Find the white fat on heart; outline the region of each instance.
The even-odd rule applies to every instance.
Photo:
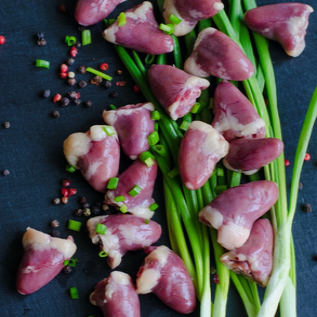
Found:
[[[144,270],[137,280],[137,294],[147,294],[151,292],[153,288],[157,285],[161,276],[160,272],[163,267],[167,264],[168,256],[169,258],[170,249],[165,246],[159,246],[146,257]],[[146,265],[147,262],[152,262],[157,260],[159,263],[159,268],[157,269],[151,268],[147,268]]]
[[[256,134],[258,130],[264,127],[265,127],[265,123],[263,119],[261,118],[257,118],[253,121],[247,124],[243,124],[239,123],[239,120],[229,112],[228,114],[228,111],[226,116],[221,116],[219,121],[217,122],[213,125],[216,130],[220,133],[227,131],[231,129],[235,131],[239,131],[240,132],[242,136],[247,136],[251,135]],[[220,105],[221,110],[226,108],[226,106],[222,104],[220,104]]]
[[[195,76],[191,76],[193,77],[189,77],[184,84],[184,86],[183,91],[195,89],[197,87],[203,87],[202,89],[209,87],[210,83],[208,80]],[[179,118],[178,117],[175,113],[181,103],[181,100],[176,100],[168,109],[168,110],[173,120],[177,120]]]
[[[116,271],[115,271],[111,273],[108,279],[108,282],[105,289],[105,301],[103,302],[107,302],[107,300],[111,300],[113,293],[120,289],[120,286],[125,286],[130,284],[131,282],[130,276],[127,274],[122,272]]]
[[[206,155],[211,155],[215,156],[218,160],[228,154],[229,147],[229,143],[224,139],[222,135],[220,135],[218,131],[211,126],[211,125],[201,121],[193,121],[190,125],[188,130],[198,130],[206,134],[202,146],[202,154],[208,156]]]
[[[108,136],[104,129],[105,126],[101,125],[95,125],[91,127],[89,132],[88,133],[92,141],[100,141],[107,137],[108,137]],[[114,138],[118,139],[117,133],[114,127],[111,127],[113,134],[109,137],[114,137]]]
[[[240,169],[236,169],[231,166],[226,159],[225,157],[223,160],[223,162],[224,166],[228,169],[232,171],[239,172],[237,173],[242,173],[246,175],[252,175],[259,171],[261,169],[256,169],[245,171]]]
[[[175,25],[174,26],[174,30],[173,34],[176,36],[181,36],[186,34],[193,30],[196,24],[197,23],[189,22],[187,21],[182,18],[177,10],[174,5],[173,0],[165,0],[164,3],[164,8],[163,15],[165,23],[172,23],[170,20],[170,16],[173,15],[181,19],[181,22]]]
[[[148,208],[150,207],[144,207],[138,206],[127,210],[135,216],[146,219],[151,219],[153,217],[154,213],[154,211],[152,211]]]
[[[77,248],[71,237],[67,239],[56,238],[42,232],[28,227],[23,237],[22,242],[24,248],[28,248],[30,247],[35,251],[42,251],[46,250],[55,249],[59,252],[63,254],[64,258],[71,258],[76,251]]]
[[[234,223],[231,221],[226,224],[221,226],[218,231],[218,240],[217,238],[218,243],[228,250],[232,250],[240,247],[245,243],[248,238],[250,234],[250,230],[244,227],[245,226],[238,225]]]
[[[203,218],[210,223],[210,224],[213,228],[218,229],[223,223],[223,215],[217,210],[208,205],[201,210],[198,215],[201,218]]]
[[[205,77],[209,76],[209,73],[201,69],[200,65],[197,64],[195,58],[196,53],[194,51],[191,56],[185,61],[184,68],[185,71],[190,74],[201,77]]]

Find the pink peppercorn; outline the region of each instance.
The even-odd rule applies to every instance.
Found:
[[[290,165],[290,162],[287,158],[286,160],[285,158],[284,163],[286,167]]]
[[[309,161],[311,158],[310,154],[306,153],[304,159],[305,161]]]
[[[4,44],[5,42],[5,37],[4,36],[0,36],[0,45]]]

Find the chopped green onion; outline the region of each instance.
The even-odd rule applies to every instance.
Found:
[[[191,123],[192,121],[192,115],[190,112],[188,113],[187,114],[183,116],[183,120],[188,122]]]
[[[77,299],[79,298],[77,289],[76,287],[72,287],[68,290],[70,290],[70,295],[72,299]]]
[[[108,22],[109,26],[113,24],[116,20],[114,19],[109,19]]]
[[[115,133],[112,128],[111,126],[103,126],[103,129],[108,136],[114,135]]]
[[[125,25],[127,23],[126,18],[124,12],[121,12],[118,17],[118,26],[121,27]]]
[[[69,262],[68,260],[64,260],[63,264],[64,266],[68,266]]]
[[[119,178],[110,178],[107,186],[107,189],[116,189],[119,181]]]
[[[160,118],[160,113],[159,112],[155,110],[156,111],[152,111],[151,115],[151,119],[155,121],[159,120]]]
[[[107,19],[104,19],[103,21],[106,28],[109,26],[109,23]]]
[[[82,38],[82,45],[86,45],[91,44],[92,40],[91,39],[91,31],[88,29],[86,29],[81,32]]]
[[[109,106],[111,110],[117,110],[117,107],[115,105],[111,104]]]
[[[199,110],[201,106],[201,103],[200,102],[196,102],[190,111],[191,113],[196,114]]]
[[[77,231],[79,232],[81,228],[82,223],[81,222],[70,219],[69,218],[68,225],[68,229],[72,230]]]
[[[49,69],[50,67],[50,62],[45,60],[39,59],[37,59],[35,65],[37,66],[35,67],[40,67]]]
[[[120,206],[119,210],[123,213],[127,213],[128,209],[126,205],[124,204]]]
[[[121,196],[118,196],[114,198],[116,202],[121,202],[125,200],[125,198],[122,194]]]
[[[145,219],[144,222],[145,224],[149,224],[150,220],[149,222],[149,219]]]
[[[76,258],[70,258],[67,265],[71,267],[75,267],[78,261],[78,259]]]
[[[108,253],[105,251],[103,250],[99,252],[98,255],[100,257],[107,257]]]
[[[113,79],[112,77],[108,75],[94,69],[90,67],[87,67],[86,70],[87,71],[95,75],[102,77],[102,78],[107,80],[110,81]]]
[[[157,210],[156,209],[160,206],[156,203],[154,203],[150,205],[149,208],[151,211]]]
[[[66,36],[65,39],[65,43],[69,46],[73,46],[76,42],[76,40],[77,42],[76,37],[72,36]]]
[[[105,235],[106,231],[106,227],[107,229],[106,225],[105,225],[101,223],[97,223],[95,232],[99,234]]]
[[[145,60],[145,64],[150,65],[153,63],[156,56],[157,55],[147,54]]]
[[[166,174],[171,178],[173,178],[179,174],[179,170],[176,166],[175,168]]]
[[[219,176],[223,177],[224,175],[224,169],[222,168],[216,168],[216,172],[217,176]]]
[[[175,29],[174,25],[172,24],[165,24],[161,23],[159,27],[159,29],[163,31],[165,34],[170,35],[174,33]]]
[[[65,169],[67,169],[65,170],[69,172],[72,173],[76,171],[76,168],[73,166],[69,164],[67,164]]]
[[[151,152],[146,151],[142,153],[141,153],[139,157],[139,159],[149,167],[153,165],[154,163],[155,156],[150,153]]]
[[[159,131],[159,126],[158,122],[155,122],[154,129],[155,131]]]
[[[187,131],[191,123],[187,121],[183,120],[179,128],[181,129],[179,130]]]
[[[129,191],[129,195],[133,197],[134,197],[140,193],[142,189],[140,186],[136,185],[135,185],[131,191]]]
[[[159,135],[157,131],[155,131],[151,133],[147,138],[149,145],[152,146],[158,143],[159,141]]]
[[[178,24],[183,21],[181,20],[183,19],[181,19],[173,14],[169,17],[169,19],[172,23],[177,25]]]
[[[167,152],[164,146],[160,144],[157,144],[152,147],[151,148],[153,151],[162,157],[166,157],[167,153]]]

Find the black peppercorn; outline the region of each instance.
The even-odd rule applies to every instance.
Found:
[[[92,101],[88,100],[84,102],[84,106],[88,108],[92,106]]]
[[[80,105],[81,104],[81,100],[79,99],[75,99],[74,101],[73,99],[73,104],[76,105]]]
[[[81,47],[81,43],[78,41],[77,41],[74,46],[77,48]]]
[[[79,198],[79,203],[83,203],[82,204],[86,202],[86,200],[87,202],[86,197],[82,196],[80,197]]]
[[[94,84],[98,85],[99,84],[102,82],[102,78],[99,76],[95,76],[91,79],[91,83]]]
[[[56,230],[53,230],[51,234],[53,237],[61,237],[61,235],[60,231]]]
[[[90,206],[91,205],[87,202],[85,200],[82,204],[83,208],[89,208]]]
[[[312,208],[310,204],[305,204],[302,206],[302,210],[305,212],[311,212],[312,210]]]
[[[3,125],[3,127],[7,129],[10,128],[10,122],[4,122]]]
[[[70,99],[75,99],[77,95],[76,91],[69,91],[68,90],[67,95]]]
[[[69,58],[66,60],[66,64],[71,65],[73,65],[75,63],[75,59],[73,58]]]
[[[45,46],[47,43],[47,41],[43,38],[44,39],[40,39],[37,41],[37,45],[41,46]]]
[[[110,96],[114,98],[117,98],[118,96],[118,92],[114,91],[110,93]]]
[[[302,190],[303,189],[303,185],[300,181],[299,184],[299,188],[298,186],[299,190]]]
[[[39,39],[43,39],[44,37],[44,33],[42,32],[38,32],[37,35],[38,40]]]
[[[72,272],[72,268],[69,266],[65,266],[63,269],[63,273],[68,274]]]
[[[87,82],[83,80],[81,80],[78,84],[79,87],[81,88],[85,88],[87,86]]]
[[[76,84],[76,79],[74,78],[68,78],[67,81],[68,85],[73,86]]]
[[[52,118],[59,118],[60,116],[60,115],[59,111],[54,111],[50,114],[54,117]]]
[[[105,81],[104,86],[106,89],[110,88],[112,85],[113,84],[109,81]]]
[[[6,169],[2,171],[2,173],[5,177],[6,176],[10,174],[10,171]]]
[[[63,97],[61,100],[61,105],[64,107],[68,105],[70,101],[67,97]]]
[[[50,224],[52,228],[56,228],[59,227],[60,224],[58,220],[53,220],[53,222],[52,220]]]
[[[74,215],[77,216],[82,216],[83,212],[83,210],[82,209],[78,209],[74,211]]]
[[[46,98],[50,97],[50,96],[51,93],[49,89],[45,89],[47,90],[43,90],[42,95],[45,99]]]
[[[81,66],[78,68],[78,72],[82,74],[83,74],[87,71],[86,70],[85,66]]]

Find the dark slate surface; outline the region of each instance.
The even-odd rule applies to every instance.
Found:
[[[132,91],[133,83],[126,71],[120,76],[116,75],[116,71],[123,68],[111,45],[104,42],[100,35],[103,28],[103,22],[91,27],[93,44],[80,48],[75,64],[70,69],[75,71],[82,65],[97,68],[103,61],[110,65],[108,73],[114,76],[114,81],[127,80],[126,87],[113,87],[108,90],[101,86],[90,85],[81,91],[82,101],[90,99],[93,103],[92,108],[70,105],[64,108],[52,102],[52,98],[45,99],[40,96],[42,89],[50,89],[52,94],[59,93],[63,95],[74,88],[68,86],[58,77],[59,67],[69,56],[69,48],[63,43],[66,35],[81,37],[73,17],[74,1],[65,1],[67,11],[64,15],[58,8],[62,1],[18,0],[0,2],[0,35],[6,36],[6,43],[0,47],[0,123],[10,121],[10,129],[0,128],[0,170],[9,169],[10,175],[6,176],[0,175],[0,281],[0,304],[2,316],[30,316],[45,317],[68,316],[102,316],[100,311],[89,303],[88,296],[97,282],[108,275],[110,271],[103,259],[98,258],[97,247],[91,244],[85,229],[80,233],[71,232],[66,228],[67,219],[74,218],[73,211],[79,207],[78,196],[86,196],[90,203],[102,200],[102,195],[94,192],[86,183],[79,173],[69,174],[64,169],[66,163],[62,150],[62,142],[70,133],[87,130],[91,125],[102,123],[101,112],[112,103],[118,106],[143,101],[143,96]],[[277,43],[270,43],[277,79],[278,97],[285,144],[285,156],[292,163],[287,169],[287,181],[289,186],[296,145],[307,106],[317,82],[316,54],[317,48],[317,24],[316,13],[312,13],[307,38],[307,48],[299,58],[288,58]],[[53,231],[49,224],[52,219],[58,219],[61,224],[59,229],[63,238],[72,233],[78,246],[77,257],[81,260],[70,275],[61,274],[38,292],[28,296],[19,295],[15,288],[15,276],[22,254],[21,239],[25,230],[29,226],[47,233]],[[312,158],[304,164],[302,179],[305,188],[299,193],[298,208],[293,227],[298,279],[298,317],[316,316],[317,262],[311,259],[317,252],[317,197],[316,193],[317,153],[317,139],[315,130],[308,151]],[[151,295],[141,296],[142,316],[179,316]],[[60,196],[61,179],[69,178],[78,192],[77,197],[71,197],[68,204],[56,206],[51,203],[53,199]],[[126,255],[119,269],[135,276],[144,256],[143,251]],[[233,287],[230,292],[228,316],[247,316]],[[164,233],[159,243],[168,244],[163,202],[154,219],[162,224]],[[47,59],[52,63],[49,70],[34,67],[35,59]],[[115,17],[120,12],[141,1],[130,0],[122,4],[110,17]],[[44,32],[47,45],[42,47],[36,46],[36,32]],[[68,290],[72,285],[78,288],[80,300],[70,300]],[[314,212],[304,213],[300,208],[303,203],[311,203]],[[155,193],[156,200],[160,202],[162,198],[162,187],[159,181]],[[50,114],[54,110],[60,110],[60,119],[53,119]],[[76,74],[77,79],[89,80],[92,76]],[[111,91],[118,91],[119,97],[115,99],[109,96]],[[259,5],[276,1],[259,1]],[[200,316],[198,310],[189,316]],[[307,0],[307,4],[314,5],[314,0]],[[78,218],[84,223],[86,219]],[[122,165],[128,164],[127,159]]]

